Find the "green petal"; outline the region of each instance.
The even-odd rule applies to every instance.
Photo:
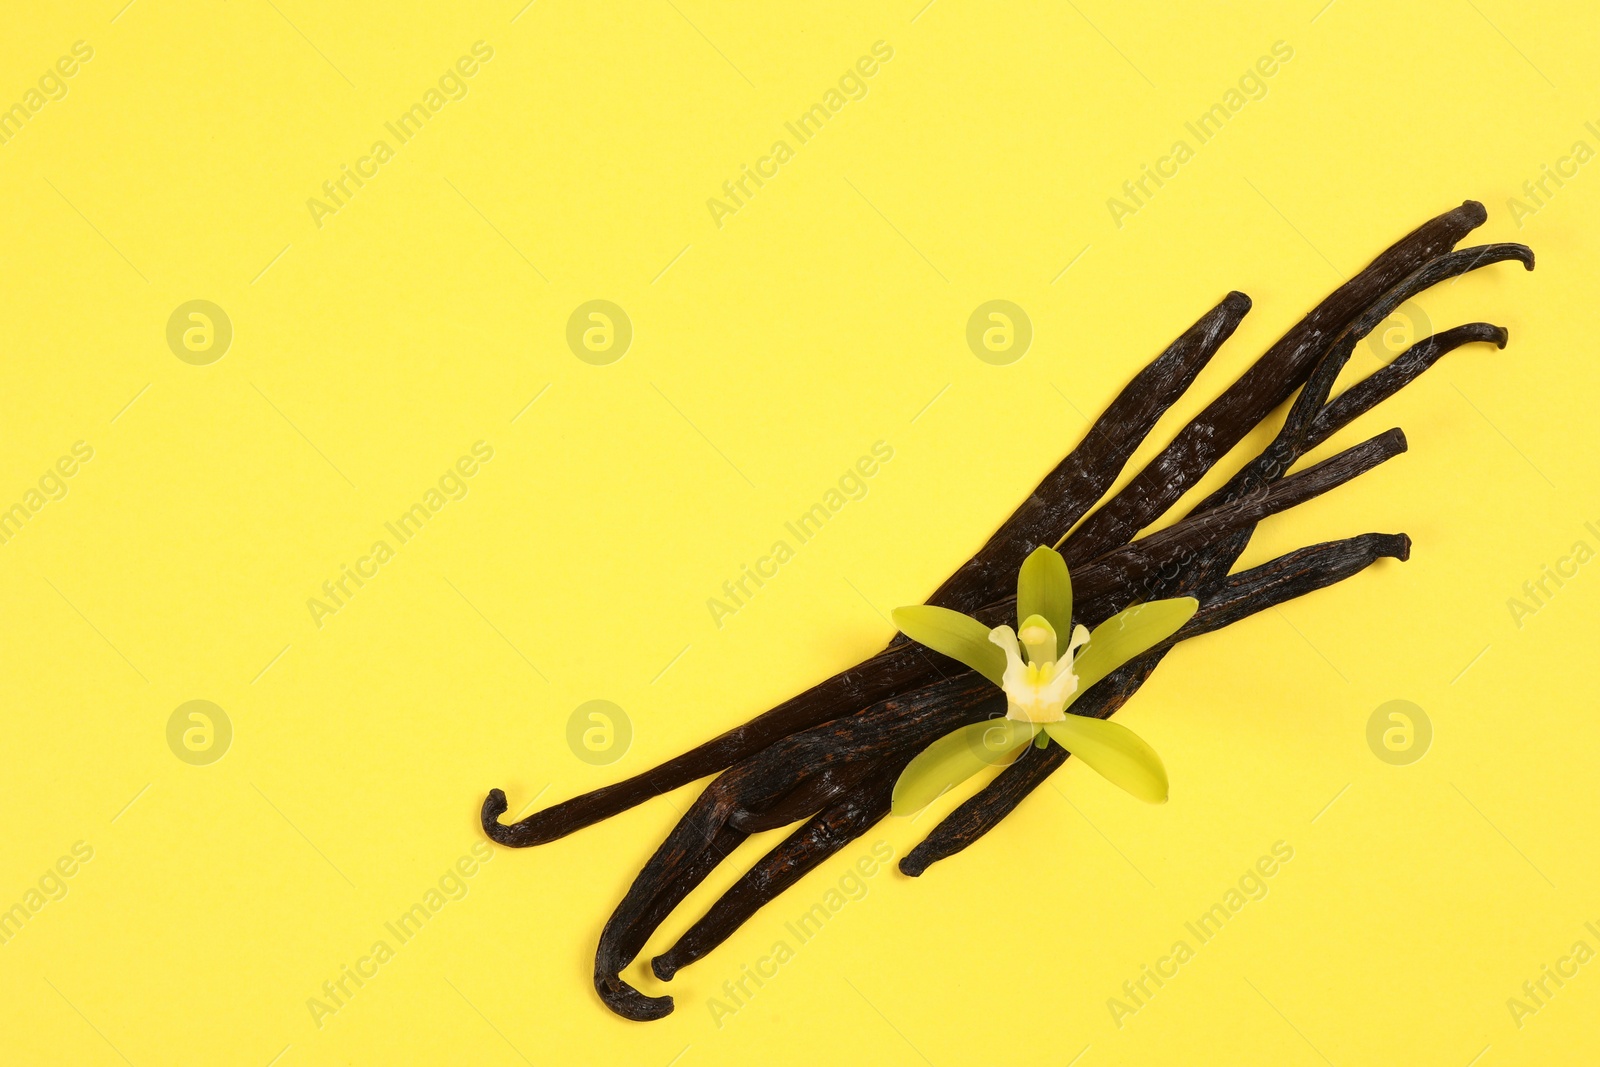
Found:
[[[1077,695],[1129,661],[1163,641],[1182,627],[1195,614],[1199,602],[1191,596],[1150,602],[1130,607],[1095,628],[1086,647],[1074,662],[1073,668],[1079,679]]]
[[[1002,718],[987,720],[962,728],[936,741],[912,760],[896,782],[892,797],[892,813],[898,816],[913,814],[944,793],[980,771],[1008,762],[1007,757],[1028,742],[1033,736],[1034,728],[1032,724]]]
[[[911,639],[965,664],[1000,686],[1006,667],[1006,653],[989,640],[989,628],[971,617],[948,609],[925,605],[896,608],[892,613],[896,626]]]
[[[1069,714],[1065,721],[1043,724],[1050,737],[1110,781],[1142,800],[1152,803],[1164,803],[1168,798],[1168,780],[1160,757],[1150,746],[1130,730],[1114,722]]]
[[[1058,656],[1063,652],[1071,634],[1072,590],[1068,569],[1063,557],[1051,547],[1039,546],[1026,558],[1018,573],[1018,611],[1019,629],[1030,616],[1037,614],[1049,621],[1057,636]]]

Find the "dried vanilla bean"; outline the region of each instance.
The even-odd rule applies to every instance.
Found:
[[[1249,297],[1233,291],[1134,377],[1093,424],[1078,446],[1060,463],[981,550],[949,579],[941,592],[950,607],[976,596],[971,608],[994,595],[972,576],[989,574],[994,558],[1030,551],[1038,543],[1069,527],[1110,487],[1133,451],[1234,330],[1250,307]],[[484,803],[481,818],[487,836],[501,844],[519,848],[545,843],[727,766],[779,738],[932,679],[937,671],[921,650],[902,650],[891,657],[873,656],[686,753],[632,777],[546,808],[509,827],[498,822],[508,806],[502,790],[491,790]]]
[[[1126,463],[1163,414],[1182,396],[1199,372],[1234,331],[1252,305],[1247,295],[1235,291],[1179,338],[1162,355],[1142,370],[1106,408],[1075,449],[1051,472],[984,545],[928,598],[927,603],[967,613],[992,599],[994,590],[1012,581],[1023,559],[1039,544],[1053,541],[1062,531],[1070,529],[1112,485]]]

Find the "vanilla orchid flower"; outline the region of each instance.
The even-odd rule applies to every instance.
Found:
[[[1168,798],[1165,767],[1153,749],[1129,729],[1111,721],[1073,714],[1068,709],[1078,696],[1118,668],[1176,633],[1199,608],[1194,597],[1150,601],[1124,610],[1091,631],[1072,622],[1072,590],[1065,560],[1050,547],[1038,547],[1024,562],[1018,574],[1018,627],[990,627],[960,612],[924,605],[895,609],[895,624],[909,637],[978,671],[1001,688],[1007,697],[1007,716],[970,725],[939,739],[911,761],[896,783],[892,802],[895,815],[910,814],[983,769],[1006,762],[1031,741],[1044,748],[1053,739],[1106,778],[1143,800],[1159,804]]]

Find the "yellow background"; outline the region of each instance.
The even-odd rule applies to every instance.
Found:
[[[0,1058],[9,1064],[710,1063],[1583,1063],[1599,1059],[1600,963],[1591,962],[1519,1029],[1505,1003],[1600,922],[1592,673],[1600,564],[1589,564],[1519,628],[1506,602],[1600,523],[1592,416],[1600,163],[1589,163],[1535,213],[1516,221],[1506,203],[1600,121],[1594,16],[1569,3],[1236,4],[1179,16],[1160,4],[826,4],[795,10],[693,1],[382,4],[103,2],[30,9],[0,40],[0,104],[10,105],[80,39],[95,54],[0,152],[1,504],[14,504],[80,439],[95,455],[0,551],[4,807],[0,907],[16,902],[79,840],[94,854],[0,952]],[[1476,240],[1527,240],[1540,269],[1494,266],[1418,301],[1435,328],[1483,318],[1511,329],[1509,349],[1464,348],[1317,454],[1401,424],[1412,452],[1263,528],[1244,562],[1362,530],[1408,531],[1415,555],[1181,648],[1121,716],[1165,756],[1173,801],[1147,808],[1071,763],[980,844],[913,881],[885,868],[735,1014],[715,1021],[709,1004],[880,840],[901,857],[939,817],[885,821],[665,988],[634,965],[631,979],[679,998],[669,1020],[639,1026],[606,1013],[589,984],[600,925],[695,786],[538,850],[502,851],[320,1027],[307,1005],[476,844],[483,791],[506,787],[514,813],[635,773],[758,712],[882,645],[889,608],[922,599],[1007,515],[1129,376],[1232,287],[1256,307],[1156,438],[1163,439],[1347,274],[1424,219],[1473,197],[1490,209]],[[306,604],[478,440],[495,449],[468,487],[320,629]],[[705,604],[880,439],[895,458],[721,629]],[[1139,1012],[1115,1026],[1107,1004],[1279,840],[1295,858]],[[881,39],[894,50],[867,87],[720,229],[706,204]],[[320,229],[306,205],[480,39],[494,57]],[[1294,57],[1120,229],[1105,206],[1281,40]],[[1410,767],[1380,763],[1364,740],[1369,714],[1391,698],[1416,701],[1434,723],[1432,750]],[[1019,363],[990,367],[965,347],[966,317],[993,297],[1024,307],[1036,337]],[[568,314],[596,297],[625,307],[636,336],[621,362],[591,367],[566,348]],[[167,349],[168,315],[197,297],[225,308],[235,339],[220,362],[191,367]],[[625,708],[635,737],[618,763],[591,767],[567,748],[568,716],[592,698]],[[167,748],[168,716],[195,698],[224,708],[235,736],[220,762],[191,767]],[[670,919],[642,959],[660,951],[734,879],[731,863]],[[1349,377],[1380,365],[1363,346]]]

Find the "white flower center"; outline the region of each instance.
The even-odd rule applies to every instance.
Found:
[[[1007,719],[1033,723],[1064,721],[1066,704],[1077,690],[1078,678],[1072,668],[1073,657],[1089,639],[1088,629],[1080,624],[1074,628],[1069,647],[1057,658],[1057,634],[1045,619],[1035,614],[1024,621],[1020,634],[1007,625],[990,630],[989,640],[1005,651],[1007,663],[1001,686],[1008,699]],[[1025,647],[1027,655],[1026,663],[1022,655]]]

